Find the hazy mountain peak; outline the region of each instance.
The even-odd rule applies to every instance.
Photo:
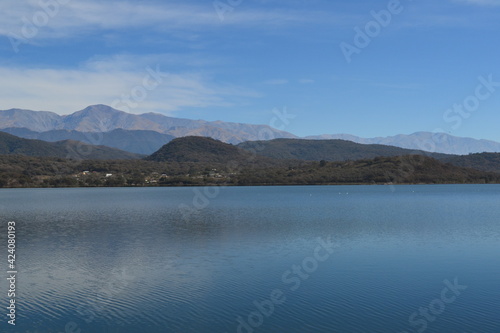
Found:
[[[0,112],[0,127],[5,128],[13,127],[20,128],[27,128],[31,130],[40,132],[59,128],[61,125],[61,117],[57,113],[46,111],[34,111],[14,108]]]
[[[488,140],[481,140],[470,138],[458,137],[445,133],[437,133],[420,131],[408,135],[402,134],[386,137],[364,138],[352,135],[344,134],[327,134],[323,135],[306,137],[306,139],[342,139],[364,144],[378,144],[394,146],[407,149],[423,150],[432,152],[459,155],[464,155],[472,153],[493,152],[500,152],[500,143]]]
[[[106,105],[98,104],[96,105],[92,105],[64,117],[66,117],[88,115],[104,115],[108,116],[123,113],[121,114],[126,114],[125,112],[118,110]]]
[[[77,131],[83,133],[107,133],[117,129],[126,130],[153,131],[167,136],[155,136],[150,133],[123,133],[123,137],[135,137],[137,142],[142,142],[143,146],[134,145],[134,151],[146,153],[170,140],[170,136],[177,137],[183,137],[192,135],[210,137],[228,143],[237,144],[241,142],[278,138],[298,138],[293,134],[275,129],[267,125],[257,125],[231,122],[196,120],[166,116],[158,113],[132,114],[118,110],[106,105],[99,104],[89,106],[70,115],[62,116],[52,112],[15,109],[0,111],[0,129],[19,129],[24,128],[28,130],[41,133],[57,130]],[[330,134],[306,137],[305,139],[340,139],[365,144],[378,144],[387,145],[410,149],[460,155],[472,153],[491,152],[500,152],[500,143],[492,141],[458,137],[443,133],[420,132],[407,135],[402,134],[388,137],[363,138],[348,134]],[[76,133],[70,133],[63,137],[61,133],[57,133],[58,139],[75,137]],[[29,135],[32,139],[38,135],[31,133],[23,134],[18,130],[18,135]],[[114,141],[115,146],[123,147]],[[263,133],[267,134],[265,138],[261,137]]]
[[[0,129],[24,128],[36,132],[46,132],[56,130],[66,130],[84,132],[110,132],[117,129],[151,131],[170,136],[181,137],[192,135],[201,136],[208,136],[229,143],[237,143],[245,141],[262,139],[261,133],[271,134],[275,138],[292,138],[297,137],[290,133],[274,129],[266,125],[254,125],[239,123],[232,123],[220,121],[213,122],[171,117],[156,113],[132,114],[118,110],[106,105],[99,104],[89,106],[84,109],[68,115],[62,116],[52,113],[44,113],[26,110],[22,110],[12,115],[6,111],[0,111]],[[158,144],[150,141],[144,149],[148,150]],[[160,142],[164,145],[166,137],[162,137]],[[37,136],[31,132],[30,137]],[[149,139],[153,137],[148,134]]]

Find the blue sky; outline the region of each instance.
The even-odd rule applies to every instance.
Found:
[[[0,5],[0,109],[23,108],[68,114],[93,104],[107,104],[132,113],[157,112],[176,117],[267,124],[275,117],[273,110],[285,111],[295,116],[284,129],[300,136],[320,134],[346,133],[367,137],[409,134],[418,131],[440,131],[455,135],[500,141],[500,0],[369,0],[351,1],[329,0],[220,0],[216,11],[213,0],[200,1],[138,0],[134,1],[60,0],[25,1],[3,0]]]

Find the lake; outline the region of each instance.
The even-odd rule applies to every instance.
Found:
[[[444,332],[500,332],[500,185],[421,185],[417,186],[295,186],[287,187],[14,189],[0,189],[1,251],[3,276],[7,278],[7,221],[16,221],[16,327],[7,324],[8,281],[0,282],[0,292],[3,311],[1,332],[36,332],[205,333],[260,332],[265,333]]]

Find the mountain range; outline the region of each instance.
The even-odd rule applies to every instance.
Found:
[[[293,167],[305,162],[343,162],[364,160],[385,157],[399,157],[420,155],[459,167],[470,168],[485,172],[500,172],[500,153],[479,153],[460,156],[406,149],[392,146],[373,144],[361,144],[339,139],[321,140],[291,139],[276,139],[265,141],[249,141],[234,145],[206,137],[189,136],[180,138],[175,138],[152,154],[143,159],[147,161],[175,163],[184,163],[192,166],[197,165],[201,167],[209,165],[220,167],[231,163],[234,167],[251,166],[256,164],[261,167]],[[0,156],[22,156],[45,157],[75,160],[139,160],[145,156],[105,146],[95,146],[72,140],[66,140],[54,142],[22,138],[6,133],[0,132]]]
[[[290,133],[278,130],[266,125],[255,125],[217,121],[194,120],[170,117],[154,113],[148,113],[137,115],[117,110],[105,105],[94,105],[68,115],[62,116],[52,112],[15,109],[0,111],[0,129],[24,128],[32,132],[26,132],[33,138],[37,138],[36,132],[41,133],[59,130],[67,131],[67,136],[82,135],[74,132],[89,133],[106,133],[117,129],[137,131],[149,131],[168,135],[172,137],[195,136],[204,136],[211,137],[227,143],[237,143],[245,141],[262,139],[260,134],[265,130],[267,134],[276,137],[291,138],[296,136]],[[59,140],[64,132],[59,132]],[[165,140],[166,136],[158,139]],[[145,133],[146,136],[152,133]],[[47,135],[50,137],[54,133]]]
[[[217,121],[194,120],[164,116],[156,113],[132,114],[117,110],[105,105],[94,105],[67,115],[59,115],[53,112],[16,109],[0,111],[0,130],[23,138],[54,142],[64,140],[74,140],[94,145],[102,145],[139,154],[150,155],[175,138],[189,136],[201,136],[208,137],[228,143],[237,144],[247,141],[262,140],[264,132],[266,139],[286,138],[299,139],[299,137],[291,133],[275,129],[269,126]],[[399,135],[387,137],[365,138],[347,134],[328,134],[306,137],[301,139],[320,140],[340,139],[363,144],[379,144],[414,150],[422,150],[438,153],[461,155],[485,152],[500,152],[500,143],[492,141],[457,137],[443,133],[418,132],[408,135]]]
[[[500,152],[500,143],[488,140],[481,140],[470,138],[457,137],[445,133],[417,132],[409,135],[399,135],[386,137],[364,138],[348,134],[331,134],[305,137],[305,139],[323,140],[334,139],[346,140],[363,144],[377,144],[394,146],[409,149],[423,150],[431,152],[459,155],[464,155],[472,153],[491,152]]]

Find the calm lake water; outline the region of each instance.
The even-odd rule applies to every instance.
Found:
[[[65,332],[176,333],[290,332],[296,333],[406,332],[499,333],[500,327],[500,185],[465,185],[425,186],[395,186],[237,187],[221,189],[187,188],[17,189],[0,189],[1,251],[3,277],[7,275],[7,220],[17,222],[17,326],[7,325],[7,280],[0,283],[0,300],[3,310],[0,332]]]

